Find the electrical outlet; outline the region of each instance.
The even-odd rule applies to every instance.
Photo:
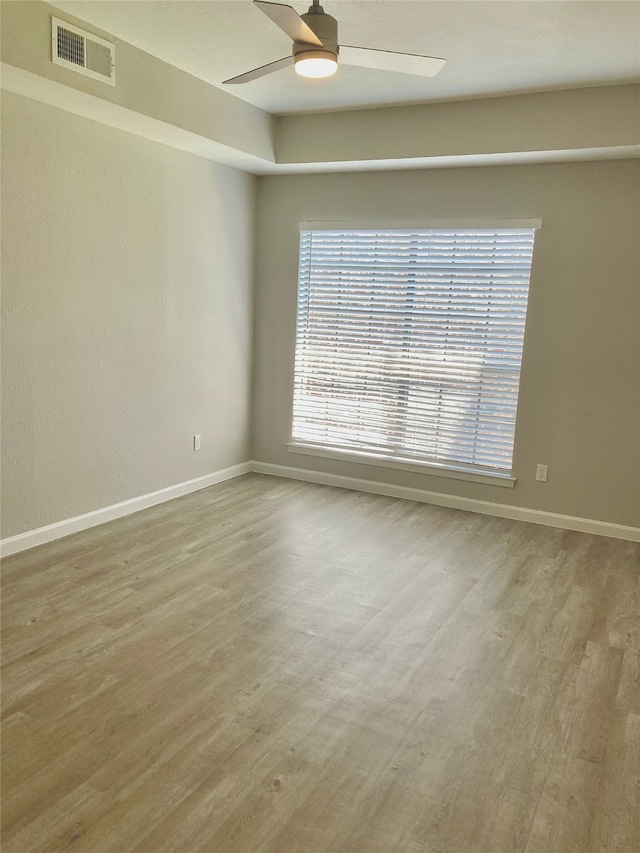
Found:
[[[196,451],[200,450],[201,446],[201,434],[197,434],[193,436],[193,450]]]
[[[544,464],[537,464],[536,469],[536,478],[535,476],[536,481],[547,482],[548,465]]]

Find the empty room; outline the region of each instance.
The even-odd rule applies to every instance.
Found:
[[[2,255],[1,516],[2,585],[1,850],[8,853],[634,853],[640,850],[640,3],[633,0],[309,0],[291,5],[263,0],[1,0]]]

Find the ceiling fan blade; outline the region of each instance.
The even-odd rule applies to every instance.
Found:
[[[289,5],[258,0],[253,0],[254,4],[265,14],[295,42],[311,44],[320,47],[324,46],[322,42],[309,26],[305,23],[295,9]]]
[[[382,50],[340,45],[340,60],[341,64],[360,66],[369,68],[430,77],[435,76],[445,64],[446,60],[440,58]]]
[[[223,84],[233,84],[246,83],[264,76],[294,64],[293,56],[286,57],[244,73],[224,81]]]

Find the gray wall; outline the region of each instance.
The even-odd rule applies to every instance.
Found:
[[[2,152],[2,537],[7,537],[215,471],[250,459],[630,525],[640,525],[640,256],[638,241],[640,164],[636,161],[398,172],[256,178],[9,93],[3,93]],[[297,272],[298,221],[309,219],[458,219],[542,218],[534,259],[515,457],[516,486],[513,490],[289,453]],[[254,215],[257,209],[256,320],[253,337]],[[548,484],[534,482],[535,462],[550,464]],[[250,443],[252,340],[255,344],[252,447]],[[192,434],[202,433],[202,451],[192,452]]]
[[[6,537],[222,469],[248,459],[253,310],[252,269],[255,179],[242,173],[8,93],[2,95],[2,536]],[[202,434],[201,452],[192,451],[192,434]]]
[[[636,161],[353,174],[262,177],[258,193],[255,370],[253,420],[253,458],[265,462],[344,475],[575,516],[635,526],[640,524],[640,258],[638,243],[640,164]],[[298,223],[304,220],[392,220],[542,218],[543,226],[536,238],[524,356],[514,470],[518,479],[514,490],[289,453],[285,444],[290,437],[297,271]],[[534,482],[536,462],[549,464],[548,483]]]

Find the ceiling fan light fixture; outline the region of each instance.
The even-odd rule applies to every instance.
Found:
[[[312,4],[306,13],[301,15],[290,5],[269,0],[253,0],[255,6],[283,31],[293,42],[292,53],[288,56],[223,81],[224,84],[247,83],[277,71],[293,64],[298,75],[304,78],[326,78],[336,73],[338,66],[338,56],[340,52],[344,64],[425,77],[434,76],[446,62],[442,58],[344,45],[340,46],[338,38],[338,21],[324,12],[319,0],[312,0]]]
[[[305,51],[294,57],[295,70],[298,75],[308,78],[323,78],[328,77],[336,73],[338,65],[336,55],[330,51],[322,50],[314,50],[312,51]]]

